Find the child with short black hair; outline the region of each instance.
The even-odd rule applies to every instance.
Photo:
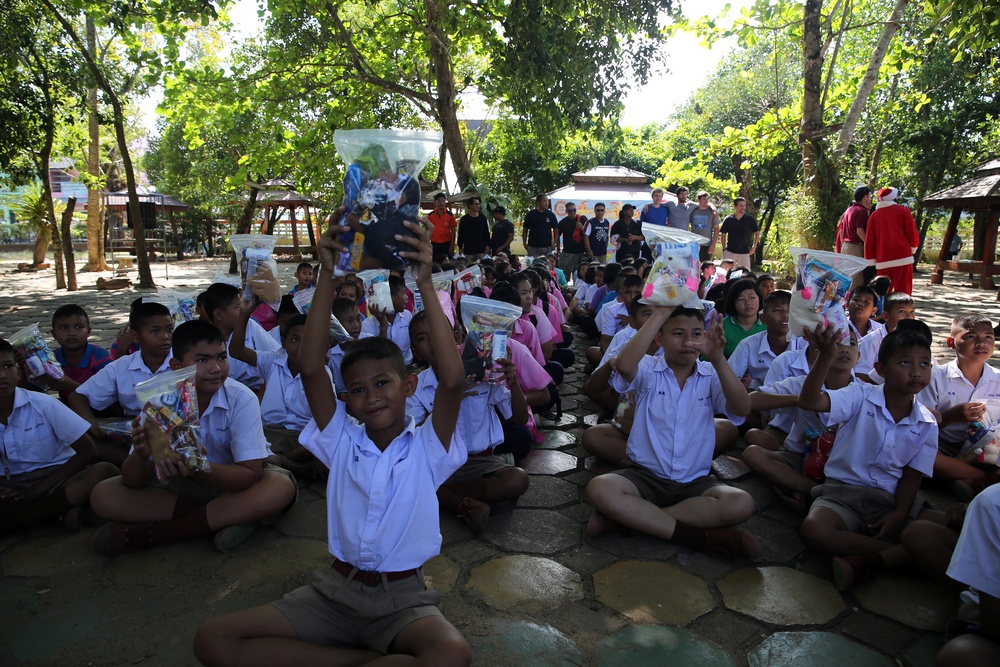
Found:
[[[388,281],[392,303],[392,311],[382,311],[369,303],[369,317],[362,324],[362,334],[366,336],[374,336],[391,339],[402,350],[405,362],[408,366],[413,359],[410,343],[409,332],[409,324],[413,317],[412,313],[406,310],[406,288],[404,279],[394,275],[390,275]]]
[[[109,349],[109,352],[112,359],[117,359],[135,352],[139,349],[133,337],[133,332],[128,322],[118,331],[116,337]],[[129,308],[129,316],[137,306],[143,303],[143,297],[140,296],[132,301]]]
[[[799,409],[820,412],[821,422],[828,427],[837,426],[836,442],[823,469],[827,481],[811,490],[814,501],[801,529],[804,541],[811,547],[833,554],[834,581],[839,591],[883,568],[900,566],[910,559],[898,540],[901,531],[909,521],[919,518],[946,524],[944,513],[931,511],[916,496],[923,476],[932,476],[939,427],[932,413],[914,398],[931,381],[931,345],[923,335],[910,331],[891,332],[882,343],[875,366],[886,384],[852,383],[838,390],[824,391],[823,386],[838,354],[836,332],[820,325],[804,334],[820,353],[803,383],[798,402]]]
[[[776,290],[775,282],[773,276],[766,274],[762,274],[756,277],[756,283],[762,302],[766,303],[768,296]]]
[[[640,295],[643,283],[642,279],[637,275],[627,275],[622,278],[621,286],[614,301],[606,305],[598,316],[597,323],[601,331],[600,349],[602,354],[608,349],[614,336],[620,331],[628,326],[629,312],[629,307],[633,300]]]
[[[278,325],[267,333],[280,344],[282,336],[284,332],[283,328],[291,318],[301,314],[293,299],[290,295],[284,295],[280,301],[278,310],[276,314]]]
[[[350,340],[342,342],[331,340],[331,346],[329,352],[328,366],[332,373],[337,396],[343,400],[346,389],[340,370],[341,362],[346,351],[357,340],[371,336],[362,332],[362,318],[357,303],[345,297],[336,297],[333,302],[331,309],[333,317],[337,319],[350,337]]]
[[[0,454],[5,474],[0,477],[0,535],[41,522],[61,518],[67,528],[77,530],[83,525],[83,512],[94,486],[103,480],[118,474],[118,468],[108,463],[94,463],[98,455],[97,447],[87,433],[89,424],[54,397],[18,387],[21,374],[15,350],[8,341],[0,339],[0,435]]]
[[[859,341],[860,359],[854,372],[864,381],[871,382],[868,374],[872,371],[879,353],[880,346],[887,335],[895,330],[899,322],[905,319],[915,319],[915,306],[913,298],[904,292],[892,292],[885,297],[883,311],[885,326],[880,329],[873,329]]]
[[[229,552],[250,535],[258,521],[279,515],[293,504],[297,490],[288,472],[263,463],[271,453],[262,430],[259,403],[251,390],[228,377],[228,357],[225,341],[218,329],[206,322],[192,321],[180,325],[174,333],[171,370],[194,366],[201,438],[212,471],[194,472],[168,458],[157,464],[152,459],[146,427],[138,424],[133,431],[133,449],[124,463],[121,476],[107,480],[94,489],[91,500],[95,513],[112,522],[101,527],[93,536],[92,547],[99,553],[110,556],[213,533],[216,549]]]
[[[334,290],[332,277],[321,276],[307,322],[300,358],[305,389],[314,420],[300,439],[330,470],[327,492],[328,547],[334,558],[332,568],[317,575],[316,584],[296,589],[280,601],[209,620],[197,631],[195,653],[204,664],[365,664],[389,654],[403,654],[419,664],[455,666],[471,664],[471,648],[456,628],[445,620],[436,606],[440,594],[426,588],[421,566],[440,551],[441,539],[436,488],[464,464],[467,452],[455,430],[465,383],[463,365],[431,279],[432,252],[428,233],[416,223],[403,222],[416,236],[396,237],[414,249],[399,254],[419,267],[417,281],[430,325],[430,342],[436,352],[439,373],[433,413],[421,427],[406,412],[406,398],[416,389],[417,377],[408,373],[399,347],[385,337],[360,340],[344,355],[341,370],[348,387],[347,406],[336,400],[325,373],[326,339]],[[324,263],[332,264],[344,248],[336,239],[347,228],[331,225],[318,244]],[[358,419],[348,416],[348,406]]]
[[[746,390],[725,361],[722,326],[714,315],[706,332],[704,311],[680,307],[659,307],[617,356],[616,390],[637,392],[637,402],[627,450],[633,466],[594,478],[587,486],[587,497],[594,509],[586,529],[593,537],[621,525],[695,549],[716,550],[749,558],[759,557],[761,547],[755,537],[745,530],[726,528],[747,520],[753,512],[754,501],[748,492],[722,484],[709,474],[715,448],[714,413],[725,413],[738,425],[750,411],[751,403]],[[654,340],[663,350],[662,359],[645,355]],[[701,354],[710,361],[698,361]]]
[[[852,290],[850,299],[847,306],[850,326],[860,341],[865,336],[874,331],[885,328],[885,325],[872,319],[877,307],[879,297],[873,289],[866,285],[860,285]]]
[[[301,262],[297,267],[294,276],[297,282],[295,286],[288,292],[288,295],[293,295],[300,291],[306,290],[313,286],[314,272],[312,265],[307,262]]]
[[[768,371],[778,356],[789,350],[799,349],[805,346],[803,338],[789,337],[789,312],[791,295],[788,291],[778,290],[771,293],[765,298],[760,319],[766,330],[744,338],[736,347],[728,361],[734,372],[749,390],[755,390],[763,384]]]
[[[58,390],[60,399],[65,402],[71,392],[84,382],[113,361],[109,352],[102,347],[89,343],[88,339],[91,332],[89,317],[85,309],[75,304],[66,304],[61,306],[53,313],[51,334],[59,346],[54,353],[64,373],[64,378],[60,380],[46,380],[47,376],[37,379],[50,388]]]
[[[745,278],[726,283],[725,290],[725,295],[723,328],[725,336],[725,355],[727,359],[731,357],[737,346],[742,340],[754,334],[765,332],[766,327],[759,317],[761,299],[759,291],[754,280]]]
[[[227,283],[214,283],[205,290],[204,305],[210,323],[219,329],[228,347],[231,342],[233,332],[241,316],[242,302],[242,294],[240,289]],[[260,352],[280,349],[280,343],[274,340],[256,320],[250,319],[247,323],[246,335],[243,341],[247,347]],[[260,389],[264,383],[264,379],[257,370],[238,359],[229,359],[228,377],[249,387],[254,390]]]

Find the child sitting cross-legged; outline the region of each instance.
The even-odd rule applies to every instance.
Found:
[[[930,340],[914,331],[895,331],[884,338],[874,367],[885,380],[884,385],[852,383],[838,390],[824,391],[823,386],[839,353],[836,334],[831,327],[805,331],[805,335],[820,353],[803,383],[798,402],[800,410],[819,412],[823,426],[838,426],[836,442],[825,465],[826,482],[812,489],[813,504],[801,528],[804,541],[811,547],[833,554],[834,581],[839,591],[883,568],[900,566],[910,560],[903,546],[898,543],[899,534],[909,521],[919,518],[947,524],[946,514],[932,510],[916,498],[922,476],[931,476],[937,447],[938,425],[931,411],[914,399],[929,383],[931,372]]]
[[[270,452],[262,430],[259,403],[251,390],[228,377],[228,358],[225,341],[217,328],[205,322],[193,321],[181,325],[174,331],[172,369],[196,366],[195,386],[199,412],[200,433],[212,471],[195,473],[169,459],[154,465],[145,428],[137,425],[133,432],[133,448],[122,468],[122,475],[102,482],[93,492],[90,503],[98,516],[117,523],[104,524],[95,534],[92,543],[98,554],[111,555],[214,533],[214,544],[221,551],[231,550],[249,536],[258,521],[273,517],[292,506],[297,489],[288,472],[263,463]]]
[[[690,548],[720,551],[753,559],[761,554],[758,540],[746,530],[729,528],[750,518],[755,503],[747,492],[721,483],[709,475],[715,447],[714,413],[725,413],[738,425],[751,410],[750,397],[724,358],[725,343],[718,317],[713,317],[706,332],[704,313],[695,309],[658,307],[652,316],[618,354],[615,387],[619,392],[634,391],[637,395],[634,421],[629,435],[627,453],[634,466],[596,477],[587,485],[587,497],[594,509],[586,530],[591,537],[620,526],[648,533]],[[661,359],[645,354],[653,340],[664,350]],[[702,354],[711,361],[698,361]]]
[[[0,476],[0,535],[44,521],[61,518],[66,527],[76,530],[82,526],[84,508],[88,502],[93,488],[98,482],[118,474],[118,469],[109,463],[93,463],[97,458],[97,448],[87,433],[90,424],[52,396],[17,387],[21,375],[14,348],[5,340],[0,339],[0,452],[5,475]]]
[[[226,283],[213,283],[204,292],[204,308],[209,322],[219,329],[228,348],[231,343],[233,333],[242,313],[243,302],[240,288]],[[244,340],[246,347],[259,352],[280,349],[280,342],[274,340],[258,322],[251,318],[247,323],[246,334]],[[264,383],[264,379],[257,369],[238,359],[229,359],[228,377],[241,383],[256,391],[260,389]]]
[[[855,371],[862,380],[872,382],[878,382],[869,378],[869,373],[873,370],[882,342],[887,335],[895,330],[898,324],[905,319],[915,319],[915,306],[912,296],[902,292],[893,292],[885,297],[883,311],[885,326],[881,328],[873,327],[859,342],[860,357]]]
[[[388,281],[393,309],[384,311],[369,303],[369,317],[362,324],[362,333],[363,337],[372,336],[377,336],[391,340],[401,349],[406,365],[412,363],[412,354],[409,336],[409,324],[412,318],[412,313],[405,308],[407,302],[405,280],[398,276],[390,275]]]
[[[87,311],[75,304],[67,304],[57,308],[52,317],[52,335],[59,347],[53,351],[65,375],[61,380],[46,380],[47,376],[40,378],[45,385],[52,389],[58,390],[60,399],[65,401],[73,390],[113,361],[108,351],[101,347],[88,342],[91,330]]]
[[[468,461],[438,488],[437,495],[441,508],[465,520],[477,536],[483,532],[493,504],[515,500],[527,491],[529,480],[525,470],[506,463],[494,450],[505,443],[501,417],[522,425],[528,422],[528,407],[525,395],[518,382],[517,371],[510,358],[498,361],[505,374],[506,385],[480,381],[469,375],[458,418],[457,433],[468,452]],[[410,337],[415,357],[424,360],[430,367],[419,374],[416,390],[407,400],[407,414],[420,424],[434,411],[439,367],[426,312],[416,313],[410,325]]]
[[[422,664],[447,667],[470,665],[472,651],[463,637],[438,611],[439,593],[426,588],[421,565],[440,552],[441,539],[436,489],[463,465],[468,454],[455,430],[465,385],[463,365],[431,278],[432,251],[428,232],[418,224],[404,222],[416,236],[396,237],[414,249],[399,254],[418,265],[417,282],[425,308],[431,345],[435,348],[438,380],[433,413],[420,427],[406,413],[407,398],[416,389],[417,377],[408,373],[399,346],[380,337],[359,340],[344,356],[341,369],[347,388],[347,405],[337,401],[325,370],[328,332],[334,291],[332,276],[320,275],[300,352],[303,381],[313,418],[300,440],[331,470],[327,484],[328,547],[334,559],[331,569],[317,574],[315,583],[295,590],[270,604],[211,619],[201,626],[195,640],[195,654],[205,665]],[[336,239],[349,228],[332,225],[318,243],[323,264],[332,267],[344,248]],[[348,416],[348,405],[357,419]]]

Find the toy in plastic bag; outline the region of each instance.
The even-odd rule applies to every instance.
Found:
[[[643,224],[642,231],[653,257],[653,263],[641,294],[641,302],[652,305],[675,306],[684,306],[699,309],[703,307],[697,291],[700,283],[700,263],[699,245],[708,243],[708,239],[684,230],[654,225]]]
[[[453,279],[454,285],[454,295],[456,301],[460,300],[464,295],[470,292],[476,287],[481,286],[481,270],[479,266],[475,265],[455,275]]]
[[[154,461],[158,464],[166,459],[182,462],[190,471],[210,472],[211,468],[203,450],[199,429],[199,412],[195,383],[196,367],[191,366],[160,374],[135,386],[136,397],[143,403],[141,415]]]
[[[359,272],[356,276],[364,282],[364,298],[370,311],[373,305],[386,313],[394,310],[391,299],[391,295],[388,283],[389,271],[384,269],[373,269]]]
[[[611,423],[623,433],[627,436],[630,432],[633,423],[637,397],[636,392],[628,391],[620,395],[618,404]]]
[[[54,380],[59,380],[64,377],[64,373],[56,357],[42,336],[37,323],[19,330],[10,337],[9,342],[14,348],[21,360],[27,368],[29,379],[39,378],[44,376]]]
[[[237,275],[232,275],[218,271],[215,275],[212,284],[219,283],[232,285],[239,288],[243,287],[241,278]]]
[[[197,292],[184,293],[172,290],[161,290],[155,295],[143,298],[143,303],[159,303],[167,307],[175,326],[198,318],[196,310]]]
[[[521,308],[514,305],[473,296],[466,296],[461,303],[461,317],[467,333],[462,356],[466,375],[472,375],[487,382],[497,383],[502,381],[503,373],[496,366],[496,362],[507,355],[507,342],[512,331],[514,322],[522,315]]]
[[[815,429],[808,429],[804,435],[804,449],[805,457],[802,470],[803,475],[817,482],[821,483],[825,481],[825,466],[835,442],[836,434],[836,428],[820,432]]]
[[[276,240],[275,236],[260,234],[240,234],[231,236],[230,241],[239,261],[242,282],[241,286],[244,291],[243,298],[248,301],[256,294],[262,301],[276,307],[280,303],[282,292],[277,277],[277,264],[272,255]]]
[[[986,410],[979,420],[968,424],[967,438],[959,452],[958,458],[968,463],[975,463],[997,465],[998,457],[1000,453],[1000,400],[992,399],[987,399],[982,401],[986,406]]]
[[[308,314],[310,309],[311,303],[316,289],[311,287],[304,290],[299,291],[294,294],[292,298],[294,304],[301,314]]]
[[[850,336],[850,330],[846,307],[846,298],[853,276],[864,269],[868,263],[862,258],[825,251],[790,248],[789,252],[796,261],[796,281],[791,300],[789,322],[789,331],[794,335],[801,335],[804,328],[813,329],[819,324],[832,326],[838,334],[838,342],[842,342]]]
[[[404,221],[418,222],[420,198],[419,174],[429,160],[437,155],[443,136],[441,132],[372,129],[368,130],[337,130],[334,134],[334,145],[347,166],[344,183],[346,213],[339,223],[352,228],[341,235],[340,240],[349,249],[342,253],[334,270],[337,275],[370,268],[402,269],[407,263],[398,252],[413,250],[410,246],[395,239],[396,235],[414,235],[403,225]]]

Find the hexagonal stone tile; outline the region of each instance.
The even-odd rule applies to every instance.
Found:
[[[267,542],[259,546],[235,552],[218,570],[220,576],[229,581],[238,581],[241,587],[265,582],[277,584],[291,580],[301,580],[304,575],[308,576],[313,570],[321,570],[329,568],[333,558],[329,553],[325,542],[301,539],[282,539]],[[267,563],[267,567],[260,567],[259,563]]]
[[[531,479],[529,487],[526,493],[518,499],[518,505],[522,507],[541,507],[546,508],[555,507],[577,501],[580,495],[579,487],[572,483],[561,479],[552,477],[536,476]]]
[[[583,659],[575,643],[568,637],[557,629],[547,625],[540,625],[523,620],[511,621],[503,619],[491,619],[487,624],[486,634],[476,634],[468,637],[475,656],[488,656],[488,664],[495,664],[529,665],[541,667],[571,667],[583,664]]]
[[[919,579],[898,573],[886,572],[877,574],[871,581],[856,585],[851,591],[864,608],[875,613],[892,618],[906,625],[919,629],[940,632],[945,631],[948,620],[955,615],[959,600],[953,591],[944,585],[925,579]]]
[[[571,432],[556,430],[548,430],[543,432],[544,438],[544,442],[540,444],[533,445],[539,449],[558,449],[576,443],[578,438]]]
[[[596,654],[598,667],[635,667],[639,665],[672,665],[725,667],[735,665],[734,661],[724,650],[693,633],[680,627],[653,627],[633,625],[607,636],[598,643]]]
[[[554,429],[575,426],[577,423],[577,416],[564,410],[562,418],[558,420],[549,420],[536,414],[535,416],[537,428],[544,429]]]
[[[93,567],[107,562],[107,558],[96,553],[91,547],[92,530],[82,530],[76,533],[60,530],[55,533],[23,541],[6,552],[2,559],[3,571],[5,576],[32,576],[39,577],[50,576]]]
[[[296,506],[275,524],[277,529],[289,537],[302,537],[325,540],[327,533],[327,526],[326,522],[327,514],[326,503],[318,499],[308,502],[302,502],[303,493],[300,493],[300,499]],[[309,491],[310,496],[314,495],[313,491]]]
[[[596,598],[629,618],[641,623],[660,623],[685,625],[714,608],[715,604],[707,586],[702,580],[676,567],[664,563],[633,561],[622,561],[593,574]]]
[[[754,516],[739,526],[754,534],[759,540],[762,550],[761,560],[772,562],[787,563],[806,550],[798,532],[791,530],[783,524],[757,516]]]
[[[906,651],[902,656],[910,667],[935,667],[937,654],[943,647],[945,643],[945,635],[934,634],[924,637]]]
[[[549,559],[524,555],[513,555],[494,559],[473,568],[466,589],[478,593],[488,605],[500,610],[515,609],[525,609],[542,613],[565,603],[581,599],[584,595],[580,576],[559,563]]]
[[[812,667],[842,667],[847,664],[853,667],[893,667],[896,663],[871,649],[833,633],[825,632],[779,632],[770,636],[747,655],[748,667],[799,667],[806,664]]]
[[[559,451],[543,450],[532,450],[520,463],[520,467],[530,474],[537,475],[553,475],[577,469],[578,459],[571,455]]]
[[[151,582],[161,580],[186,581],[189,574],[219,567],[226,559],[226,555],[219,552],[214,548],[211,541],[206,539],[193,539],[171,544],[161,545],[139,552],[126,553],[114,558],[108,568],[114,582],[120,584],[130,584],[147,585]]]
[[[621,558],[648,559],[665,561],[683,548],[668,541],[649,535],[632,531],[627,535],[620,533],[607,533],[601,536],[589,538],[589,543],[593,546],[613,554]]]
[[[458,577],[460,570],[459,566],[453,561],[443,556],[439,555],[428,561],[423,567],[424,577],[428,587],[433,588],[438,591],[443,595],[449,593],[452,589]]]
[[[549,554],[580,544],[582,529],[580,523],[558,512],[546,510],[517,509],[512,512],[491,517],[483,536],[489,541],[506,550],[528,553]]]
[[[722,595],[726,607],[765,622],[781,625],[821,625],[831,620],[847,609],[842,597],[830,582],[786,567],[766,567],[762,568],[741,568],[718,582],[717,586]]]

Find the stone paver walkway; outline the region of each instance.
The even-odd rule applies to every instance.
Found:
[[[956,610],[957,595],[910,572],[882,576],[843,595],[831,585],[829,557],[806,550],[794,527],[799,519],[773,498],[766,484],[747,476],[732,483],[753,495],[758,508],[747,526],[761,539],[764,555],[758,562],[738,562],[690,551],[653,538],[608,536],[588,541],[583,530],[589,511],[582,491],[597,467],[578,443],[585,426],[595,423],[592,406],[579,392],[584,376],[579,368],[568,373],[561,391],[567,414],[559,424],[542,422],[547,441],[524,462],[533,484],[515,508],[500,508],[479,540],[452,517],[442,517],[443,553],[426,567],[429,580],[442,594],[442,609],[472,643],[476,665],[754,665],[932,665],[947,621]],[[330,566],[325,546],[325,490],[316,484],[301,490],[299,504],[277,525],[260,529],[233,554],[216,553],[208,540],[196,540],[112,559],[97,556],[88,548],[94,526],[75,534],[49,525],[0,539],[0,665],[193,665],[193,631],[208,616],[270,601],[310,579],[310,570]],[[0,336],[38,320],[46,332],[51,311],[61,303],[78,302],[91,312],[94,342],[109,345],[137,291],[55,293],[51,273],[37,275],[3,274],[0,301]],[[993,294],[958,286],[962,277],[951,275],[946,288],[929,288],[925,274],[917,278],[918,313],[935,332],[935,353],[946,359],[944,340],[951,317],[961,310],[977,310],[998,319],[1000,311]],[[158,264],[153,277],[164,287],[202,289],[225,264],[222,260],[196,260],[170,266],[167,280]],[[931,501],[946,507],[951,501],[940,492],[923,491]],[[281,275],[287,281],[295,264],[282,264]],[[81,284],[93,285],[94,274],[81,274]],[[0,275],[13,263],[2,262]]]

